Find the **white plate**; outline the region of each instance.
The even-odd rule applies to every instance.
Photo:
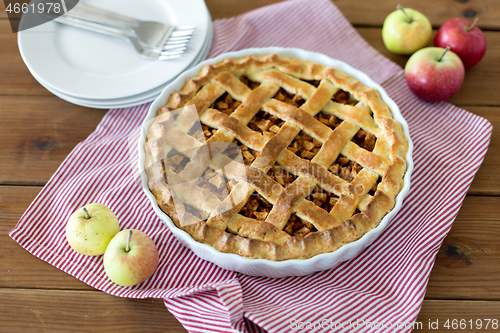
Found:
[[[160,96],[153,103],[144,121],[138,145],[139,155],[138,169],[142,179],[143,189],[157,215],[164,221],[179,241],[194,252],[199,257],[226,269],[250,275],[271,277],[276,278],[288,276],[301,276],[332,268],[344,261],[351,259],[378,238],[401,207],[404,198],[409,191],[411,174],[413,169],[412,153],[413,145],[410,138],[408,125],[395,102],[388,95],[383,88],[362,72],[353,68],[345,63],[322,54],[298,49],[290,49],[274,47],[268,48],[254,48],[223,54],[215,58],[202,62],[195,67],[182,73],[174,82],[167,86]],[[335,67],[354,77],[367,86],[374,88],[378,91],[384,102],[388,104],[395,120],[399,122],[409,142],[409,149],[406,157],[407,169],[404,179],[404,186],[396,198],[395,207],[382,220],[377,227],[368,232],[358,240],[345,245],[333,252],[320,254],[308,259],[301,260],[296,259],[281,261],[273,261],[265,259],[251,259],[230,253],[223,253],[208,245],[197,242],[187,233],[176,227],[172,221],[158,206],[155,198],[148,187],[146,174],[144,170],[145,153],[143,147],[145,141],[148,121],[155,117],[158,109],[165,105],[172,92],[180,90],[184,86],[187,79],[198,74],[203,66],[220,62],[226,58],[238,58],[250,55],[265,55],[274,53],[287,57],[295,58]]]
[[[140,1],[126,0],[80,0],[86,3],[144,20],[153,20],[175,25],[196,25],[197,28],[190,41],[188,48],[182,57],[168,61],[151,61],[142,59],[127,41],[63,25],[52,21],[18,33],[18,42],[21,55],[29,70],[42,84],[72,97],[87,99],[101,99],[105,100],[122,98],[147,92],[164,84],[175,77],[191,64],[201,51],[207,38],[209,23],[209,13],[203,0],[144,0]]]
[[[55,91],[52,91],[49,87],[44,87],[49,91],[56,96],[73,104],[96,109],[105,109],[122,108],[134,106],[139,105],[150,102],[154,99],[154,97],[142,98],[129,102],[117,103],[110,106],[89,102],[73,100],[72,98],[67,96],[63,96],[59,93]]]
[[[102,109],[121,108],[143,104],[154,100],[171,81],[168,82],[150,91],[140,94],[118,99],[105,100],[85,99],[77,98],[63,93],[49,86],[42,83],[37,76],[33,76],[49,91],[60,98],[74,104],[92,108]],[[209,22],[209,32],[204,47],[193,63],[188,66],[190,69],[201,61],[205,60],[210,50],[213,39],[213,30],[211,20]]]

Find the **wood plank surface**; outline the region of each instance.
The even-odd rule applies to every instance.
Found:
[[[106,111],[91,109],[71,104],[56,97],[34,97],[26,98],[21,96],[11,97],[0,96],[0,141],[0,184],[45,184],[65,158],[78,143],[83,140],[93,131],[104,115]]]
[[[431,272],[426,294],[426,298],[437,299],[467,299],[500,300],[500,241],[500,225],[497,220],[500,215],[500,197],[489,197],[467,196],[450,232],[444,241],[439,251],[433,268]]]
[[[17,34],[12,33],[10,25],[7,20],[0,20],[0,71],[1,75],[0,84],[0,95],[40,95],[51,96],[53,95],[37,82],[30,73],[23,61],[20,55],[17,44]],[[0,3],[4,4],[1,0]]]
[[[429,18],[434,27],[437,27],[449,18],[458,17],[463,17],[472,20],[476,17],[480,18],[479,26],[483,29],[489,29],[500,30],[500,22],[497,17],[500,12],[500,2],[496,0],[447,0],[439,2],[431,0],[405,0],[403,3],[405,7],[413,8],[420,11]],[[387,15],[394,10],[401,1],[397,0],[377,1],[367,1],[333,0],[333,1],[350,21],[353,25],[366,26],[382,26]],[[235,16],[260,7],[279,2],[281,0],[264,0],[238,1],[236,6],[234,0],[206,0],[206,4],[210,11],[213,19]],[[7,15],[4,3],[0,1],[0,18],[6,19]]]
[[[485,197],[467,196],[451,231],[439,252],[432,272],[426,294],[428,298],[439,299],[471,299],[500,300],[500,236],[500,225],[497,220],[500,215],[500,197]],[[37,258],[21,248],[18,244],[8,237],[8,232],[14,227],[24,211],[39,192],[41,187],[0,186],[0,257],[0,288],[24,288],[63,289],[92,290],[94,289]],[[490,207],[486,211],[483,207]]]
[[[396,0],[372,1],[333,0],[333,2],[344,14],[353,25],[364,26],[381,26],[388,14],[395,10],[397,5],[400,3],[407,7],[415,9],[421,12],[428,17],[434,27],[439,27],[445,20],[455,17],[463,17],[472,20],[476,17],[480,17],[479,26],[484,29],[500,29],[500,21],[497,19],[500,12],[500,2],[496,0],[447,0],[438,2],[433,0],[408,0],[402,1]],[[241,14],[250,10],[269,4],[280,2],[279,0],[264,0],[240,1],[236,7],[233,0],[206,0],[207,5],[214,19],[228,17]]]
[[[11,289],[0,289],[0,310],[4,318],[10,319],[2,322],[2,331],[9,332],[109,332],[187,332],[168,311],[164,305],[162,300],[152,299],[139,300],[114,297],[100,292]],[[499,329],[490,322],[488,329],[484,328],[488,319],[500,320],[500,302],[492,301],[458,301],[424,300],[422,308],[414,326],[413,332],[444,332],[449,331],[444,326],[448,319],[451,325],[453,319],[462,320],[469,328],[472,323],[473,329],[461,330],[467,332],[495,332]],[[475,330],[479,321],[482,325],[482,330]],[[353,315],[352,321],[364,320]],[[439,329],[428,328],[431,325]],[[369,324],[363,321],[363,326]]]
[[[354,25],[381,26],[388,14],[395,10],[397,5],[401,3],[404,7],[416,9],[425,15],[431,22],[433,27],[437,28],[448,19],[456,17],[466,18],[472,21],[477,17],[479,18],[478,26],[484,29],[491,29],[496,30],[500,29],[500,22],[498,19],[500,12],[500,2],[496,0],[446,0],[442,1],[428,0],[403,0],[370,1],[334,0],[334,2],[349,20]]]
[[[449,102],[458,106],[481,105],[495,106],[500,105],[500,96],[497,92],[500,88],[500,82],[497,77],[500,77],[500,66],[497,65],[500,59],[500,33],[494,32],[485,32],[485,36],[488,44],[488,48],[484,57],[476,66],[466,71],[466,74],[461,88],[457,94],[450,99]],[[383,43],[382,36],[380,28],[356,28],[362,37],[366,39],[369,44],[374,47],[385,56],[397,63],[404,68],[406,61],[410,57],[393,54],[386,49]],[[433,36],[437,33],[434,30]]]
[[[8,233],[13,229],[24,212],[32,201],[43,187],[17,186],[0,186],[0,288],[31,288],[89,290],[95,290],[95,289],[32,255],[9,237]]]
[[[500,105],[500,96],[496,93],[500,88],[500,83],[497,79],[500,75],[500,66],[497,66],[500,56],[500,34],[493,32],[485,32],[488,44],[488,49],[484,58],[478,65],[466,72],[466,76],[461,90],[455,96],[451,98],[449,102],[459,105]],[[0,95],[16,95],[53,96],[34,79],[24,64],[17,49],[17,40],[10,30],[9,22],[0,20],[0,56],[0,71],[2,75],[0,82]],[[408,57],[390,53],[383,44],[380,28],[356,28],[362,37],[383,54],[403,67],[407,61]]]
[[[3,120],[0,124],[0,158],[2,162],[0,166],[0,184],[10,184],[41,185],[45,184],[72,149],[93,131],[106,111],[83,108],[53,97],[32,97],[28,99],[18,96],[0,96],[0,116]],[[470,111],[488,119],[493,125],[494,130],[490,147],[484,162],[473,183],[469,193],[473,194],[500,195],[500,130],[500,107],[465,107]],[[66,124],[76,124],[70,127]]]
[[[106,332],[114,333],[119,332],[133,333],[152,332],[187,332],[180,323],[168,312],[161,299],[145,299],[141,300],[115,297],[101,292],[31,290],[27,289],[0,289],[0,311],[2,318],[9,318],[9,320],[0,320],[1,325],[0,331],[5,332]]]
[[[421,328],[414,326],[413,332],[423,333],[430,332],[436,333],[443,332],[499,332],[500,326],[494,326],[490,320],[488,329],[486,327],[487,319],[500,321],[500,302],[494,301],[478,301],[424,300],[422,309],[416,321],[422,323]],[[454,329],[445,327],[446,321],[450,319],[450,325],[454,319],[458,319],[458,328]],[[467,326],[461,330],[459,324],[461,319]],[[480,323],[482,329],[477,329]],[[429,329],[430,323],[432,323]]]
[[[476,175],[467,194],[478,195],[500,195],[500,108],[496,107],[488,107],[466,106],[465,109],[489,120],[493,127],[493,130],[488,151],[481,166]]]
[[[0,0],[0,118],[0,246],[0,332],[76,332],[80,331],[117,332],[185,332],[181,325],[167,310],[161,300],[137,300],[114,297],[96,290],[28,253],[9,237],[8,233],[41,189],[47,181],[71,150],[94,130],[105,112],[76,106],[56,98],[33,78],[22,61],[17,46],[17,35],[12,33],[3,4]],[[488,43],[487,55],[479,65],[468,71],[461,91],[449,101],[488,119],[494,127],[490,148],[483,164],[474,180],[453,227],[439,251],[429,281],[423,306],[417,321],[423,324],[413,332],[450,332],[443,326],[447,319],[472,320],[474,329],[478,319],[483,321],[482,330],[461,329],[462,332],[480,332],[499,331],[491,326],[484,330],[485,319],[500,319],[500,190],[500,93],[500,67],[500,0],[405,0],[402,5],[422,11],[437,29],[445,20],[453,17],[480,18],[479,25],[485,32]],[[394,55],[386,50],[381,37],[381,27],[385,18],[400,1],[333,0],[368,43],[403,67],[408,57]],[[214,19],[233,16],[278,1],[274,0],[239,1],[235,0],[205,0]],[[439,329],[429,328],[429,322],[439,321]]]

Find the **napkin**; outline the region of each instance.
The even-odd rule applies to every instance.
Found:
[[[410,332],[422,304],[430,272],[441,244],[450,229],[473,178],[483,159],[489,143],[492,127],[487,120],[447,103],[426,103],[416,98],[407,87],[402,69],[379,53],[364,40],[330,0],[291,0],[255,10],[234,18],[214,21],[214,40],[209,57],[243,48],[271,46],[294,47],[322,53],[345,62],[367,74],[383,87],[400,108],[409,125],[414,144],[412,186],[402,208],[382,235],[370,246],[353,259],[332,269],[307,276],[277,279],[247,276],[224,270],[199,258],[179,243],[155,213],[139,185],[137,171],[137,143],[140,126],[150,104],[124,109],[111,109],[92,134],[72,151],[10,233],[11,237],[32,254],[90,285],[112,295],[135,298],[163,298],[168,309],[189,332],[288,332],[303,329],[316,332],[371,332],[375,330],[401,332]],[[91,257],[78,254],[70,248],[65,239],[65,225],[68,217],[76,208],[91,202],[99,202],[111,208],[120,220],[122,229],[135,228],[147,232],[157,245],[161,259],[156,273],[148,281],[133,287],[119,287],[107,278],[103,269],[102,256]]]

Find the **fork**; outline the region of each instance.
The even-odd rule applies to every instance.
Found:
[[[168,60],[180,57],[185,51],[186,47],[182,46],[159,51],[153,50],[146,48],[138,41],[136,37],[128,35],[119,29],[101,25],[83,20],[67,17],[64,15],[55,17],[49,14],[44,14],[51,16],[57,22],[68,25],[111,36],[124,39],[131,43],[141,57],[150,60]]]
[[[110,27],[122,29],[127,33],[136,37],[143,46],[158,51],[166,49],[170,47],[179,47],[186,46],[191,38],[196,28],[195,26],[173,26],[151,21],[142,21],[82,3],[78,2],[70,11],[65,14],[67,16],[88,21],[94,23],[106,25]],[[66,0],[67,3],[73,0]]]

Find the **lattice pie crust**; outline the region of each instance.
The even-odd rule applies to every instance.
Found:
[[[335,68],[273,54],[268,56],[227,59],[215,66],[207,65],[178,92],[172,94],[149,128],[146,145],[146,170],[149,187],[161,209],[196,241],[208,244],[220,251],[252,258],[263,258],[272,260],[303,259],[322,253],[334,251],[345,244],[356,240],[375,227],[394,206],[395,198],[402,188],[408,144],[399,123],[392,118],[391,111],[375,89],[367,87],[356,79]],[[223,173],[214,172],[213,163],[232,142],[240,147],[244,161],[230,163]],[[173,117],[173,110],[194,105],[199,117]],[[184,194],[173,194],[166,179],[183,181]],[[194,136],[191,128],[196,121],[202,122],[201,130]],[[207,154],[207,142],[212,151]]]

